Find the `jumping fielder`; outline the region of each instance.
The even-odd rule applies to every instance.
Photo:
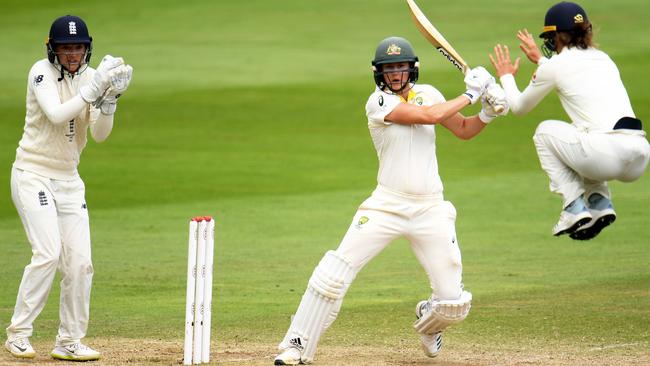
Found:
[[[543,31],[540,35],[544,40],[542,49],[546,57],[542,56],[528,30],[520,30],[517,34],[521,48],[531,62],[539,65],[528,86],[522,93],[518,89],[514,77],[519,67],[519,58],[511,62],[508,48],[499,44],[494,48],[495,56],[489,55],[505,91],[509,106],[514,114],[524,114],[531,110],[550,92],[555,89],[566,112],[573,123],[556,120],[544,120],[537,128],[533,138],[542,167],[550,178],[550,191],[563,196],[563,210],[552,232],[556,236],[567,234],[574,240],[591,240],[616,219],[607,182],[614,179],[629,183],[638,179],[646,169],[650,155],[650,148],[640,120],[636,117],[616,66],[607,54],[595,48],[592,42],[592,25],[582,7],[572,2],[561,2],[551,7],[546,14]]]
[[[275,365],[292,365],[313,362],[319,338],[337,317],[344,296],[358,272],[394,239],[404,237],[410,241],[411,247],[427,274],[433,293],[430,298],[419,302],[416,307],[417,320],[414,326],[420,335],[425,353],[430,357],[436,357],[442,348],[442,331],[447,327],[463,320],[470,310],[471,294],[463,290],[461,256],[455,231],[456,212],[454,206],[443,198],[443,188],[438,172],[435,141],[435,124],[440,124],[462,139],[469,139],[478,134],[497,114],[486,99],[506,107],[503,91],[485,69],[481,67],[471,70],[466,76],[467,91],[462,95],[448,101],[431,85],[415,85],[418,78],[419,62],[409,42],[405,38],[392,37],[381,40],[372,62],[376,89],[367,100],[366,109],[370,134],[379,158],[378,185],[370,197],[361,204],[346,234],[337,250],[327,252],[315,269],[290,326],[278,348],[283,352],[275,358]],[[483,108],[479,115],[466,118],[459,111],[482,98]]]
[[[133,69],[118,58],[106,55],[96,70],[88,66],[92,51],[92,39],[83,20],[78,17],[68,15],[56,19],[52,24],[46,45],[48,58],[35,62],[29,73],[27,87],[25,127],[17,152],[11,175],[12,198],[22,222],[32,249],[31,263],[26,266],[18,292],[15,308],[7,333],[6,349],[13,355],[20,358],[32,358],[36,355],[28,339],[32,334],[34,321],[45,305],[57,268],[61,270],[60,324],[54,348],[51,353],[53,358],[76,361],[100,359],[100,353],[81,343],[88,326],[90,294],[93,272],[89,226],[84,184],[77,171],[80,155],[86,144],[88,128],[95,142],[103,142],[112,130],[117,98],[128,88]]]

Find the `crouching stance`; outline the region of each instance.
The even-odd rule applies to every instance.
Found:
[[[28,340],[33,331],[33,323],[45,305],[57,270],[61,272],[60,311],[60,323],[52,356],[57,359],[80,361],[100,359],[100,353],[81,343],[88,328],[90,297],[93,272],[88,210],[85,200],[85,186],[77,171],[80,155],[86,144],[88,129],[96,142],[103,142],[112,130],[118,96],[127,90],[133,70],[120,59],[106,55],[96,70],[88,66],[91,57],[92,41],[85,22],[76,16],[62,16],[52,23],[47,44],[47,58],[36,62],[30,70],[27,86],[25,125],[11,173],[11,186],[12,198],[26,232],[32,251],[31,262],[25,267],[10,325],[6,328],[7,338],[5,348],[14,356],[20,358],[34,358],[36,353]]]
[[[650,157],[650,148],[640,120],[636,118],[617,67],[607,54],[595,48],[592,42],[592,26],[583,8],[572,2],[560,2],[547,10],[543,31],[540,36],[544,41],[542,50],[547,57],[543,57],[532,36],[527,30],[518,31],[517,37],[522,42],[520,46],[529,60],[539,66],[525,90],[520,93],[514,78],[519,66],[519,58],[512,64],[508,48],[497,44],[494,56],[490,57],[506,93],[508,102],[514,114],[524,114],[531,110],[549,93],[555,89],[564,108],[572,123],[556,120],[547,120],[540,123],[533,138],[541,166],[549,178],[551,191],[563,197],[561,216],[551,232],[556,236],[567,234],[574,240],[588,240],[595,237],[616,218],[607,181],[614,180],[630,182],[639,178],[645,171]]]
[[[379,160],[378,184],[371,196],[362,203],[355,215],[344,238],[336,250],[327,252],[312,274],[305,293],[289,328],[279,347],[282,352],[275,359],[275,365],[293,365],[313,362],[320,337],[336,318],[346,292],[359,271],[396,238],[404,237],[409,240],[411,248],[427,274],[433,293],[429,299],[417,304],[414,328],[419,332],[426,355],[435,358],[442,346],[441,334],[445,328],[463,320],[469,313],[472,295],[463,290],[461,256],[455,229],[456,210],[450,202],[444,200],[442,183],[438,173],[435,140],[435,125],[440,124],[462,139],[469,139],[476,135],[497,115],[494,105],[504,106],[503,114],[508,113],[504,93],[485,69],[479,68],[470,71],[466,77],[467,91],[449,102],[431,85],[415,85],[418,76],[419,63],[409,42],[401,37],[391,37],[382,41],[376,49],[373,65],[376,88],[367,101],[366,108],[369,129]],[[478,116],[464,117],[459,111],[480,99],[484,106]]]

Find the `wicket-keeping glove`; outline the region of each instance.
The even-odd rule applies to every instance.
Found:
[[[106,55],[99,64],[93,77],[90,82],[79,89],[82,99],[88,103],[93,103],[103,96],[110,84],[109,71],[123,64],[122,58],[115,58],[109,55]]]

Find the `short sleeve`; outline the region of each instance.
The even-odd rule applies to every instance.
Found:
[[[369,98],[366,104],[366,114],[368,118],[368,123],[371,125],[385,125],[391,123],[384,120],[387,115],[394,110],[395,107],[401,103],[401,100],[399,96],[385,93],[380,91],[375,91]]]
[[[427,95],[431,102],[427,105],[433,105],[442,103],[446,102],[446,100],[444,96],[443,96],[441,92],[432,86],[427,84],[422,84],[421,87],[422,87],[422,91]]]

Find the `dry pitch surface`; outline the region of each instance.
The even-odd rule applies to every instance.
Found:
[[[393,347],[380,347],[358,346],[343,347],[323,346],[319,348],[315,365],[428,365],[451,366],[488,365],[615,365],[650,365],[650,353],[647,342],[624,344],[601,345],[592,347],[540,349],[531,346],[519,349],[499,349],[498,345],[490,348],[462,345],[447,345],[440,356],[435,359],[427,359],[420,350],[419,345],[409,342]],[[88,340],[88,344],[103,352],[103,360],[83,364],[86,365],[182,365],[182,342],[152,340],[110,339],[93,338]],[[213,342],[212,365],[272,365],[276,350],[274,344],[232,343]],[[48,354],[52,347],[51,342],[38,341],[33,344],[37,352],[37,358],[30,360],[20,360],[13,358],[5,349],[0,355],[0,365],[67,365],[71,363],[51,359]]]

